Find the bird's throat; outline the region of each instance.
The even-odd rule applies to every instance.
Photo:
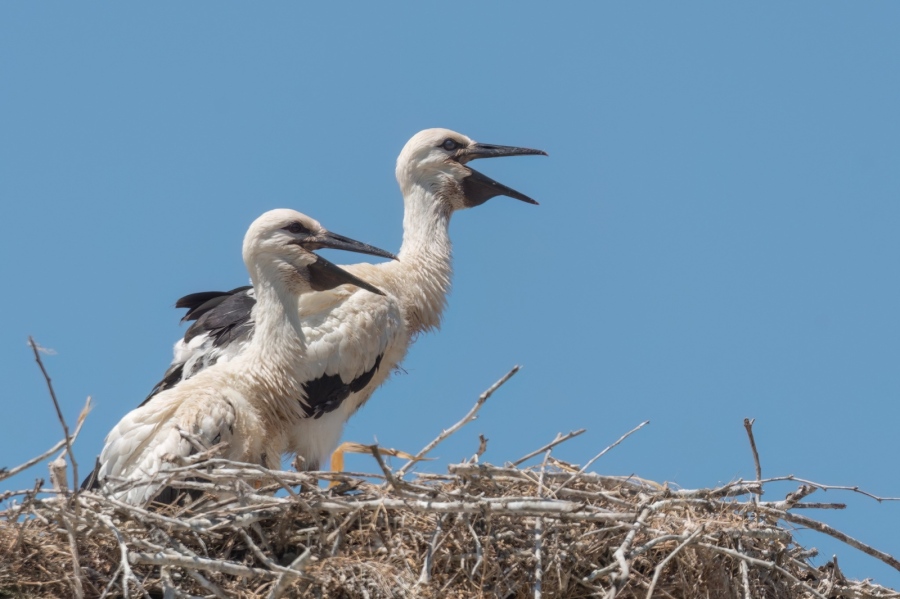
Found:
[[[391,290],[402,300],[409,330],[413,334],[439,328],[451,283],[452,271],[452,246],[449,235],[449,225],[452,212],[449,201],[436,195],[437,193],[420,186],[416,186],[409,190],[405,198],[404,233],[398,261],[381,265],[398,273],[393,279],[402,283]]]

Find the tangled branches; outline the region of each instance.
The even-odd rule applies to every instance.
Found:
[[[847,580],[835,560],[816,568],[808,562],[813,553],[795,542],[789,524],[798,524],[826,533],[900,570],[897,560],[797,511],[845,507],[835,503],[809,503],[808,497],[826,486],[789,477],[733,482],[711,489],[682,490],[639,479],[600,475],[553,458],[553,448],[579,434],[576,430],[505,466],[478,463],[478,457],[450,466],[446,473],[408,475],[411,463],[393,471],[385,462],[382,448],[366,446],[379,466],[378,474],[278,471],[212,458],[166,471],[164,485],[206,492],[191,504],[157,509],[130,506],[104,494],[37,487],[1,495],[8,505],[0,521],[0,597],[194,597],[276,598],[281,597],[652,597],[657,596],[764,597],[857,597],[900,598],[900,594],[867,581]],[[762,487],[775,480],[795,480],[800,486],[782,501],[761,502]],[[417,459],[475,417],[480,407],[512,372],[481,396],[472,411],[418,454]],[[534,467],[521,466],[538,455],[544,459]]]

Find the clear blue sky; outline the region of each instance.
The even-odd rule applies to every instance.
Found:
[[[58,353],[46,360],[70,423],[89,394],[96,404],[76,448],[84,472],[100,449],[104,435],[159,380],[182,329],[172,305],[183,294],[245,283],[239,245],[248,223],[268,208],[293,207],[314,216],[332,230],[396,251],[401,239],[402,202],[393,175],[395,157],[408,138],[423,127],[450,127],[480,141],[543,148],[550,158],[510,158],[481,163],[483,172],[541,201],[537,208],[502,197],[453,218],[456,278],[442,332],[420,338],[397,374],[349,424],[344,438],[415,451],[467,411],[477,395],[517,362],[524,369],[486,406],[480,419],[439,448],[437,468],[475,452],[478,432],[490,438],[487,461],[513,460],[566,431],[587,426],[589,432],[559,449],[559,457],[580,464],[645,418],[652,423],[594,466],[605,474],[633,474],[694,488],[754,475],[742,418],[754,417],[764,476],[791,474],[899,497],[897,424],[900,410],[900,3],[823,2],[733,4],[693,3],[547,5],[523,3],[342,4],[196,2],[161,5],[5,2],[0,9],[0,171],[3,335],[0,339],[4,414],[0,422],[0,465],[13,466],[49,447],[62,436],[43,383],[25,342],[29,334]],[[849,511],[808,513],[886,551],[900,556],[900,506],[828,491],[810,499],[849,502]],[[808,532],[800,540],[839,557],[847,573],[900,588],[900,574],[854,550]],[[28,487],[44,466],[3,485]],[[350,467],[375,467],[360,457]],[[792,485],[766,495],[778,500]]]

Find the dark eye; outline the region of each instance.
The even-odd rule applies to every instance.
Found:
[[[293,234],[308,234],[312,232],[299,221],[295,221],[283,228]]]
[[[460,146],[455,140],[448,138],[442,142],[441,146],[446,150],[451,151],[456,149]]]

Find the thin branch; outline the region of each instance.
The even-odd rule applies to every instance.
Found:
[[[458,422],[449,428],[445,430],[426,446],[402,467],[396,471],[395,476],[401,479],[409,469],[442,442],[462,427],[476,418],[478,412],[487,399],[498,389],[520,370],[520,366],[516,365],[508,372],[483,393],[479,397],[472,409]]]
[[[767,561],[751,557],[738,551],[706,543],[698,543],[698,546],[733,557],[764,568],[776,571],[783,575],[795,583],[803,587],[819,599],[827,599],[827,598],[782,567],[772,562]]]
[[[648,420],[643,422],[628,432],[623,435],[616,441],[591,459],[576,473],[572,475],[558,487],[554,490],[557,492],[565,487],[582,474],[596,461],[612,449],[620,444],[631,435],[639,430],[651,422]]]
[[[123,568],[123,564],[120,562],[116,570],[110,578],[107,585],[104,590],[99,599],[104,599],[108,596],[118,577]]]
[[[745,418],[743,422],[748,436],[755,464],[756,480],[759,481],[762,479],[761,466],[759,456],[756,445],[752,429],[753,424],[755,423],[755,419]]]
[[[786,496],[784,500],[777,502],[766,502],[766,506],[776,509],[786,510],[794,508],[798,503],[798,502],[817,490],[817,487],[812,485],[802,484],[797,490],[790,493]]]
[[[122,574],[122,586],[123,596],[127,599],[130,597],[128,582],[132,579],[140,590],[144,591],[141,583],[135,575],[129,564],[127,544],[122,534],[109,517],[98,513],[98,519],[105,524],[115,537],[120,549],[120,563]]]
[[[299,576],[302,576],[302,572],[312,556],[311,548],[307,547],[305,551],[291,562],[279,576],[272,588],[267,599],[279,599],[288,589],[288,585]]]
[[[819,489],[825,491],[834,490],[851,491],[865,496],[880,502],[887,502],[900,501],[900,497],[882,497],[863,490],[856,486],[850,486],[828,485],[800,478],[793,475],[787,475],[785,476],[773,477],[761,480],[760,483],[764,484],[772,482],[787,481],[797,482],[814,486]]]
[[[230,599],[228,595],[217,586],[201,574],[200,573],[190,569],[186,569],[185,572],[202,587],[219,599]]]
[[[446,517],[446,514],[438,518],[428,546],[420,575],[416,585],[426,585],[431,582],[434,554],[436,551],[443,523]]]
[[[798,514],[762,508],[767,512],[771,513],[786,521],[796,524],[808,527],[815,530],[833,537],[881,561],[895,569],[900,571],[900,561],[889,554],[878,550],[825,524]]]
[[[543,587],[543,572],[544,568],[543,559],[543,540],[544,522],[542,517],[536,517],[534,524],[534,552],[535,566],[533,590],[534,599],[541,599]],[[542,463],[536,491],[538,497],[544,497],[544,478],[552,449],[555,444],[550,444],[546,449]]]
[[[69,541],[69,546],[73,561],[72,563],[73,575],[71,582],[77,599],[83,599],[84,595],[84,590],[82,580],[82,573],[75,530],[66,514],[65,503],[60,504],[59,517],[66,531]]]
[[[470,572],[466,573],[469,575],[470,579],[475,576],[479,566],[483,563],[484,555],[484,550],[478,534],[475,531],[470,518],[465,516],[463,517],[475,545],[476,555],[476,562],[472,567]]]
[[[791,510],[802,509],[831,509],[842,510],[847,508],[847,503],[832,503],[810,502],[805,502],[803,503],[796,503],[790,507]]]
[[[539,517],[535,519],[533,531],[534,543],[534,550],[535,568],[533,590],[533,595],[534,599],[541,599],[542,595],[543,573],[542,547],[543,535],[543,519]]]
[[[749,577],[749,568],[747,562],[744,560],[740,560],[740,565],[742,585],[744,593],[743,599],[752,599]],[[738,550],[742,553],[744,552],[742,542],[738,541]]]
[[[239,528],[238,532],[248,547],[257,558],[268,568],[273,571],[281,572],[282,568],[273,562],[259,547],[252,539],[244,528]]]
[[[558,433],[554,440],[549,443],[509,464],[512,468],[518,466],[529,459],[547,451],[558,445],[584,433],[587,429],[582,428],[571,432],[565,435]]]
[[[276,578],[278,574],[269,570],[244,566],[235,562],[198,557],[183,556],[170,551],[153,553],[129,552],[128,557],[131,564],[144,564],[162,566],[175,566],[190,569],[209,571],[238,576],[261,576],[269,578]]]
[[[686,538],[671,552],[656,566],[647,594],[647,599],[652,599],[653,593],[659,578],[666,565],[681,551],[695,540],[698,536],[704,532],[705,528],[702,524],[701,526]]]
[[[62,426],[65,438],[65,444],[67,453],[72,464],[74,481],[72,487],[76,493],[79,487],[78,468],[71,445],[72,438],[69,433],[69,429],[61,410],[49,375],[41,359],[40,354],[42,348],[34,341],[33,337],[29,336],[29,344],[33,351],[36,361],[40,368],[45,380],[59,420]]]
[[[7,479],[27,469],[44,460],[64,447],[67,443],[66,439],[61,440],[48,450],[40,455],[27,461],[19,466],[9,469],[4,469],[0,468],[0,481]],[[77,437],[81,429],[84,422],[84,418],[79,418],[76,428],[70,439],[73,443]],[[91,399],[89,396],[86,403],[82,411],[83,414],[90,410],[91,403]]]
[[[614,562],[619,568],[619,573],[612,576],[612,585],[607,594],[607,599],[613,599],[624,586],[630,575],[630,565],[626,558],[626,554],[630,549],[637,533],[644,525],[651,512],[650,507],[645,507],[633,524],[631,530],[626,534],[625,538],[618,548],[613,553]],[[591,582],[596,578],[593,572],[585,582]]]

